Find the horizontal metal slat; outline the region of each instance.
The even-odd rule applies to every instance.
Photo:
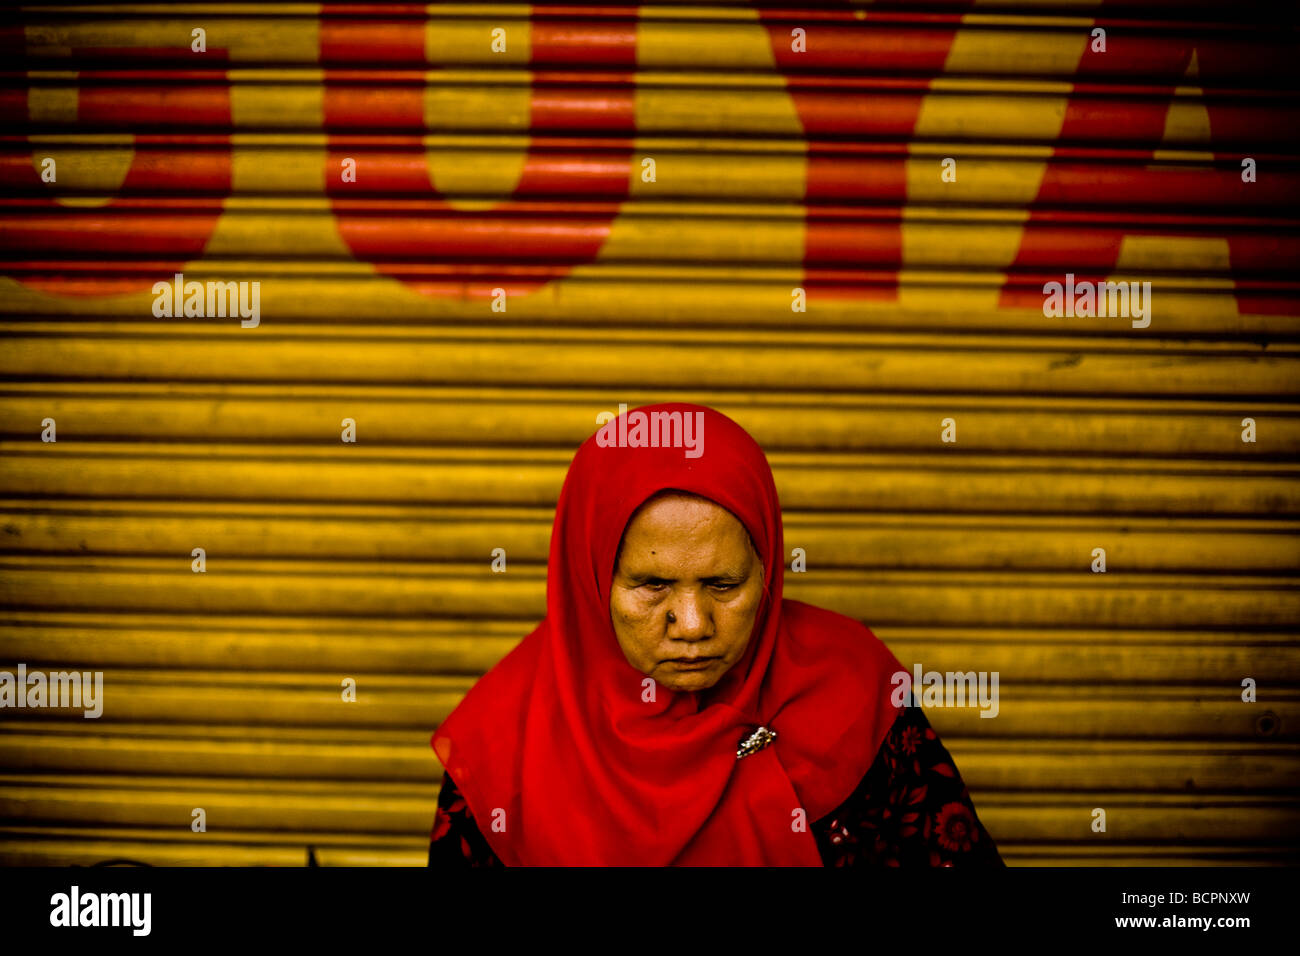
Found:
[[[711,406],[739,421],[767,451],[791,450],[876,452],[933,450],[949,416],[958,423],[958,443],[963,453],[1026,454],[1062,453],[1135,456],[1300,458],[1300,407],[1254,402],[1197,403],[1186,409],[1173,402],[1103,407],[1083,401],[1003,402],[978,396],[941,399],[918,395],[913,406],[897,399],[890,408],[851,395],[852,406],[812,403],[806,395],[780,408],[757,406],[725,396]],[[447,400],[433,393],[426,399],[384,399],[337,390],[310,397],[240,395],[240,386],[220,388],[219,393],[123,396],[99,395],[95,386],[85,386],[86,395],[57,396],[33,383],[26,386],[27,394],[6,394],[19,388],[0,389],[0,437],[10,440],[35,437],[44,418],[55,418],[61,439],[143,442],[186,441],[201,435],[214,442],[263,442],[277,446],[339,439],[343,418],[352,418],[365,445],[578,445],[596,429],[594,417],[610,403],[602,395],[576,400]],[[1257,421],[1256,442],[1250,446],[1241,441],[1245,416]]]
[[[552,516],[541,509],[525,518],[501,515],[497,509],[424,509],[385,514],[334,507],[292,517],[255,508],[244,513],[216,503],[187,512],[158,505],[101,509],[97,503],[0,501],[0,554],[102,554],[157,557],[189,553],[196,545],[227,558],[470,562],[489,559],[496,548],[505,548],[507,563],[546,564]],[[798,546],[811,567],[833,569],[874,568],[967,570],[1002,569],[1065,571],[1092,565],[1094,547],[1105,547],[1109,569],[1117,572],[1252,573],[1286,575],[1300,569],[1300,524],[1262,520],[1225,525],[1196,520],[1156,522],[1042,519],[1014,522],[940,515],[882,515],[877,519],[855,514],[818,515],[797,513],[784,515],[786,557]]]
[[[337,844],[333,834],[290,834],[288,843],[265,841],[265,834],[253,831],[222,834],[223,840],[209,840],[206,834],[189,839],[168,830],[144,830],[136,828],[108,831],[89,829],[44,827],[40,828],[0,828],[0,866],[89,866],[109,860],[130,860],[157,866],[308,866],[308,847],[318,866],[424,866],[428,857],[426,840],[401,838],[390,845],[374,835],[356,836],[351,844]],[[998,847],[1003,860],[1012,866],[1256,866],[1293,865],[1298,855],[1295,848],[1248,845],[1198,845],[1181,847],[1158,844],[1024,844],[1002,840]]]
[[[409,137],[401,149],[388,137],[332,137],[333,149],[346,149],[358,163],[359,177],[338,207],[356,210],[361,199],[422,197],[415,184],[430,179],[452,203],[500,195],[502,165],[516,163],[526,150],[535,179],[523,178],[511,195],[513,208],[554,199],[554,181],[564,181],[568,200],[532,209],[564,213],[586,202],[618,200],[622,213],[655,212],[668,201],[696,200],[726,211],[728,203],[761,201],[767,215],[823,216],[826,204],[885,203],[884,218],[920,215],[926,207],[976,209],[1010,219],[1031,199],[1036,210],[1071,208],[1051,197],[1034,197],[1030,187],[1041,178],[1087,188],[1090,212],[1106,210],[1149,225],[1171,215],[1188,223],[1227,216],[1265,226],[1272,220],[1295,217],[1300,206],[1300,166],[1291,155],[1252,150],[1271,175],[1251,184],[1241,182],[1235,161],[1230,169],[1196,151],[1171,149],[1153,158],[1107,147],[1047,149],[950,143],[792,144],[785,140],[715,139],[706,145],[660,136],[639,137],[640,152],[654,157],[673,173],[643,186],[635,156],[599,137],[543,138],[444,136]],[[183,198],[196,206],[209,191],[195,182],[194,169],[209,166],[214,176],[230,171],[225,208],[256,210],[300,196],[318,206],[329,155],[324,138],[298,133],[233,135],[228,155],[197,135],[174,137],[182,143],[110,142],[114,134],[85,133],[34,134],[19,141],[0,134],[0,195],[38,198],[77,196]],[[44,184],[31,172],[46,153],[58,159],[60,180]],[[157,175],[148,183],[120,177],[133,160],[148,161]],[[951,183],[941,180],[941,160],[959,153],[961,175]],[[854,205],[846,209],[852,216],[881,218],[881,211]],[[783,208],[782,203],[805,202],[811,210]]]
[[[1196,727],[1216,722],[1214,714],[1197,715],[1186,702],[1154,702],[1147,720],[1165,720],[1167,733],[1186,735],[1179,743],[1124,741],[1118,714],[1121,708],[1142,706],[1140,697],[1114,703],[1108,711],[1097,707],[1043,707],[1040,702],[1017,702],[1013,688],[1003,706],[1022,732],[1040,720],[1049,739],[1074,720],[1080,735],[1106,735],[1106,740],[965,739],[952,734],[944,740],[968,785],[977,791],[1032,790],[1139,790],[1157,792],[1264,792],[1294,789],[1300,774],[1300,752],[1293,740],[1240,744],[1225,740],[1195,740]],[[439,781],[442,772],[430,749],[428,731],[412,731],[395,744],[391,733],[378,740],[331,741],[328,735],[297,731],[276,735],[251,727],[243,740],[214,740],[202,732],[185,737],[117,733],[118,728],[102,725],[79,735],[43,732],[41,724],[28,722],[24,728],[0,731],[0,758],[10,773],[91,773],[267,779],[322,779],[396,782]],[[933,723],[943,735],[955,728],[970,728],[978,719],[945,719],[956,712],[943,710]],[[1282,721],[1294,720],[1298,708],[1293,700],[1272,708]],[[192,712],[176,717],[193,721],[198,715]],[[1251,710],[1237,701],[1238,711]]]
[[[584,244],[600,249],[601,262],[717,265],[738,262],[761,266],[885,270],[903,267],[921,270],[1004,270],[1021,244],[1041,246],[1034,269],[1047,273],[1109,276],[1117,272],[1147,280],[1157,290],[1162,277],[1183,272],[1203,278],[1292,277],[1285,264],[1300,259],[1294,221],[1240,221],[1222,225],[1198,217],[1162,225],[1160,240],[1131,253],[1122,271],[1106,238],[1114,231],[1158,228],[1131,216],[1098,222],[1098,215],[1026,221],[1019,211],[1009,212],[1004,221],[975,221],[957,212],[935,222],[903,214],[820,222],[817,242],[805,241],[811,228],[800,208],[779,219],[771,209],[731,210],[723,217],[706,210],[621,210],[617,220],[567,204],[529,214],[451,211],[439,200],[402,205],[373,202],[349,214],[370,217],[383,234],[369,241],[370,257],[387,262],[445,261],[523,265],[554,263],[557,245]],[[64,210],[22,209],[0,203],[0,254],[8,258],[150,260],[164,257],[192,233],[194,209],[131,208],[87,221]],[[338,242],[335,213],[323,204],[291,210],[243,210],[227,201],[221,219],[222,243],[245,257],[271,258],[287,254],[321,263],[355,261],[355,253]],[[1221,230],[1248,228],[1258,250],[1251,256],[1241,253],[1228,262],[1225,241],[1204,238],[1216,226]]]
[[[410,288],[388,278],[358,277],[356,266],[295,262],[268,263],[240,259],[206,263],[183,273],[195,281],[275,281],[274,310],[263,313],[267,331],[323,337],[360,329],[374,339],[423,332],[430,323],[456,321],[478,329],[488,320],[501,335],[519,339],[535,337],[537,325],[548,325],[551,336],[567,331],[606,341],[651,322],[664,331],[701,328],[746,329],[747,340],[758,341],[769,330],[791,328],[791,289],[806,288],[809,311],[797,317],[807,339],[836,328],[969,336],[989,332],[1038,336],[1034,346],[1042,350],[1048,336],[1076,337],[1065,351],[1138,334],[1130,320],[1043,316],[1042,284],[1063,276],[1008,278],[999,273],[855,270],[755,270],[750,267],[717,268],[590,265],[565,278],[559,269],[544,288],[534,289],[540,278],[503,263],[500,277],[469,273],[465,265],[408,264]],[[29,279],[37,289],[0,277],[0,314],[7,318],[3,334],[53,332],[99,336],[133,332],[212,335],[245,332],[235,320],[217,318],[200,327],[173,318],[122,327],[115,318],[137,323],[152,316],[152,283],[175,274],[176,263],[160,263],[127,270],[127,263],[81,265],[62,260],[39,264]],[[1141,340],[1126,339],[1126,348],[1178,337],[1296,342],[1300,297],[1295,284],[1271,283],[1239,303],[1232,283],[1221,279],[1162,277],[1158,309]],[[507,289],[510,324],[489,311],[493,288]],[[1004,304],[999,290],[1004,283],[1020,297]]]
[[[539,68],[583,69],[612,62],[635,62],[639,68],[741,71],[773,67],[772,43],[787,39],[791,25],[805,28],[808,48],[800,57],[784,57],[780,67],[789,74],[851,74],[906,75],[934,69],[936,38],[956,31],[958,50],[942,64],[945,75],[963,74],[1073,77],[1091,38],[1078,19],[1040,13],[1029,31],[1023,18],[995,13],[976,15],[864,11],[861,19],[796,8],[760,11],[760,23],[731,18],[718,6],[679,11],[643,5],[631,17],[625,9],[551,11],[544,7],[466,11],[461,16],[434,5],[420,19],[424,42],[412,43],[410,25],[356,11],[342,23],[309,16],[285,16],[273,6],[257,17],[203,9],[213,40],[234,64],[384,64],[389,67],[436,66],[491,66],[524,62]],[[1096,67],[1107,80],[1163,77],[1160,66],[1192,44],[1211,54],[1199,77],[1219,87],[1265,84],[1288,68],[1290,47],[1274,33],[1234,22],[1165,23],[1152,19],[1143,22],[1126,45]],[[28,63],[48,66],[138,66],[138,58],[126,52],[148,47],[152,65],[194,64],[186,20],[139,14],[127,22],[83,16],[73,23],[38,8],[30,13],[24,28]],[[517,46],[494,53],[490,41],[492,28],[501,27]]]
[[[354,783],[261,787],[251,793],[245,782],[136,777],[127,786],[110,778],[34,777],[14,775],[0,794],[0,823],[36,820],[68,827],[100,822],[112,826],[189,828],[192,808],[201,807],[207,812],[208,837],[216,839],[221,830],[323,831],[344,834],[427,835],[436,803],[437,785],[360,787]],[[1064,795],[1028,793],[1017,796],[985,795],[977,811],[996,841],[999,833],[1015,833],[1014,842],[1096,841],[1090,829],[1094,806],[1107,809],[1107,840],[1113,843],[1167,841],[1214,844],[1222,841],[1293,846],[1300,840],[1300,812],[1282,798],[1166,795],[1091,792]]]
[[[554,506],[569,459],[561,452],[477,448],[458,456],[455,449],[403,450],[398,454],[358,446],[281,448],[186,445],[152,446],[99,446],[69,441],[46,444],[1,442],[0,496],[22,496],[138,500],[269,501],[449,505]],[[890,513],[915,511],[922,502],[927,512],[1080,515],[1249,516],[1292,517],[1300,513],[1300,487],[1293,465],[1267,467],[1248,461],[1233,464],[1067,459],[1027,463],[1023,458],[830,455],[797,456],[777,453],[770,456],[781,500],[788,510],[853,510]]]
[[[1083,140],[1110,145],[1149,146],[1149,130],[1130,121],[1137,111],[1168,111],[1171,95],[1167,84],[1100,91],[1066,82],[986,79],[840,80],[830,89],[798,88],[799,116],[788,88],[798,81],[775,73],[726,77],[726,83],[708,74],[637,72],[622,90],[580,81],[574,73],[541,85],[546,96],[545,130],[595,132],[618,136],[633,132],[803,136],[805,132],[859,138],[907,138],[1052,144],[1060,139],[1067,103],[1096,117]],[[87,127],[102,131],[138,131],[319,130],[323,119],[319,69],[239,71],[198,80],[176,74],[143,80],[102,78],[77,98],[97,105]],[[529,128],[528,95],[536,84],[531,71],[497,70],[486,72],[447,69],[404,76],[405,97],[393,97],[394,79],[377,88],[374,75],[330,83],[332,130],[410,133],[463,131],[512,133]],[[1170,145],[1202,149],[1295,149],[1300,142],[1300,106],[1292,94],[1253,90],[1250,96],[1215,97],[1231,104],[1231,112],[1211,138],[1208,124],[1170,124],[1163,141]],[[39,132],[77,128],[66,119],[29,118],[26,92],[0,90],[0,120]],[[34,82],[52,97],[78,95],[78,85],[57,74]],[[1171,96],[1201,106],[1204,94],[1178,87]],[[925,127],[917,135],[917,98],[926,97]]]
[[[213,333],[203,340],[158,336],[128,338],[88,336],[58,338],[11,335],[0,357],[0,374],[10,377],[67,379],[73,369],[78,380],[130,379],[214,382],[303,382],[585,386],[624,390],[651,387],[763,388],[1004,394],[1117,395],[1259,398],[1273,401],[1300,396],[1300,355],[1287,351],[1240,348],[1232,352],[1163,348],[1153,341],[1147,353],[1057,352],[1040,343],[1036,352],[960,349],[935,343],[932,349],[909,351],[849,341],[824,347],[793,341],[781,347],[719,342],[720,350],[661,344],[477,343],[452,340],[359,343],[321,337],[308,343],[243,329],[232,320],[233,333]]]
[[[540,618],[545,612],[545,580],[539,569],[527,567],[495,574],[486,560],[479,567],[422,563],[397,566],[359,563],[278,562],[232,559],[219,566],[214,557],[205,574],[193,573],[188,554],[171,561],[141,558],[28,558],[21,562],[0,558],[0,604],[9,608],[173,612],[190,610],[261,614],[291,613],[305,607],[329,616],[499,616],[505,608],[521,617]],[[980,624],[1013,627],[1082,627],[1086,626],[1248,629],[1282,628],[1300,617],[1300,593],[1293,578],[1202,576],[1191,586],[1183,576],[1098,574],[1083,568],[1076,573],[993,572],[950,574],[937,589],[933,573],[905,571],[812,571],[789,575],[785,594],[856,618],[894,624],[956,626]]]
[[[0,616],[10,657],[31,664],[81,668],[175,668],[174,675],[197,669],[243,668],[246,672],[293,671],[309,659],[320,671],[343,674],[478,675],[487,671],[532,629],[535,622],[498,620],[289,617],[106,614],[42,611],[5,611]],[[903,662],[923,662],[928,669],[1000,671],[1004,680],[1112,683],[1221,685],[1225,674],[1269,674],[1273,683],[1300,685],[1300,651],[1291,632],[1073,629],[916,628],[868,623]]]

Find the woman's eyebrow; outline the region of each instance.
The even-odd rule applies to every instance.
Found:
[[[746,572],[738,569],[731,569],[720,573],[703,577],[700,579],[707,582],[718,581],[738,581],[743,580],[746,576]]]
[[[653,581],[668,583],[675,583],[676,579],[668,578],[652,573],[625,573],[625,576],[631,581],[642,583]]]
[[[746,572],[734,569],[718,573],[704,576],[698,579],[705,582],[742,581],[747,577]],[[677,583],[678,578],[668,577],[653,573],[645,572],[643,573],[631,573],[625,574],[628,580],[639,583],[655,582],[670,583]]]

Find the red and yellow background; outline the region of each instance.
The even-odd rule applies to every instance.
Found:
[[[909,667],[1000,672],[1001,712],[930,711],[1009,864],[1295,863],[1300,842],[1300,537],[1300,291],[1300,136],[1296,23],[1280,8],[1209,2],[937,2],[923,4],[683,5],[177,3],[42,5],[3,15],[0,120],[0,666],[104,671],[104,717],[27,710],[0,712],[0,863],[300,864],[422,863],[441,771],[427,743],[432,727],[542,615],[548,527],[567,462],[602,410],[661,400],[703,401],[737,418],[769,452],[786,512],[786,546],[806,550],[808,573],[787,575],[789,594],[863,619]],[[1042,285],[1065,277],[1152,282],[1151,327],[1116,318],[1044,318]],[[187,279],[261,282],[261,325],[225,318],[154,318],[152,285],[182,271]],[[942,419],[956,419],[958,442],[940,442]],[[491,573],[493,549],[506,549],[508,572]],[[340,442],[342,419],[356,421],[357,443]],[[1257,681],[1258,702],[1241,701],[1242,679]],[[41,442],[43,419],[57,421],[57,442]]]

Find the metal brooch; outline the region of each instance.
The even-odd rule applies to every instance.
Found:
[[[776,739],[778,733],[763,726],[759,726],[755,731],[740,740],[736,754],[737,760],[762,750]]]

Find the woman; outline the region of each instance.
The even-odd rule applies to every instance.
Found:
[[[978,818],[950,757],[918,708],[898,705],[892,676],[906,669],[865,626],[849,618],[783,597],[784,549],[779,501],[767,459],[752,438],[728,417],[699,405],[667,404],[622,413],[579,447],[560,495],[550,543],[546,616],[537,628],[482,678],[431,738],[445,773],[429,855],[430,865],[1002,865],[996,848]],[[696,427],[684,444],[682,423]]]

